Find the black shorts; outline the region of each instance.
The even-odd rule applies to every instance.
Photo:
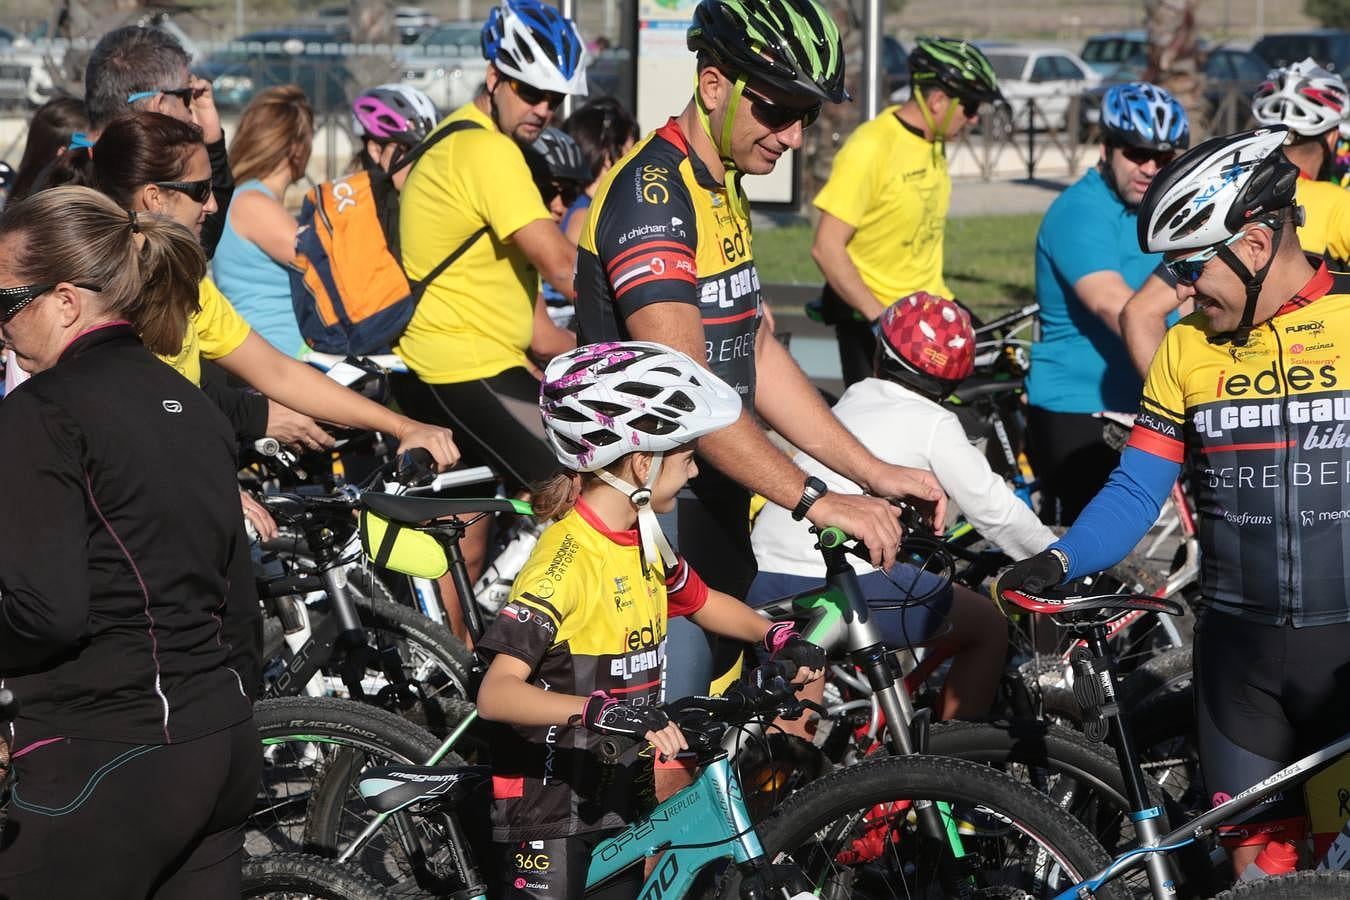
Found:
[[[451,428],[463,458],[461,465],[484,465],[490,467],[514,491],[525,491],[549,478],[561,468],[546,442],[538,404],[539,382],[527,369],[516,367],[488,378],[449,384],[426,384],[411,376],[393,379],[393,390],[399,406],[409,417]]]
[[[1200,758],[1206,786],[1214,806],[1282,769],[1289,764],[1350,732],[1350,623],[1301,628],[1253,623],[1212,609],[1203,614],[1197,626],[1194,650],[1194,672]],[[1263,843],[1289,826],[1302,833],[1305,813],[1301,787],[1297,786],[1263,802],[1243,823],[1219,829],[1227,844]]]
[[[1027,409],[1027,449],[1029,460],[1039,485],[1041,497],[1040,516],[1043,522],[1052,525],[1071,525],[1081,511],[1103,486],[1119,462],[1120,453],[1103,440],[1103,430],[1106,420],[1091,414],[1059,413],[1032,406]]]
[[[643,881],[643,867],[636,864],[613,879],[602,889],[587,895],[585,889],[592,851],[595,846],[616,832],[605,831],[560,838],[499,844],[503,857],[501,869],[503,876],[501,897],[505,900],[579,900],[584,896],[589,900],[628,900],[637,897]]]
[[[0,896],[6,899],[91,897],[199,900],[236,900],[240,895],[244,822],[253,809],[262,770],[261,744],[251,718],[223,731],[181,744],[141,745],[63,738],[19,748],[13,757],[14,787],[0,845]]]

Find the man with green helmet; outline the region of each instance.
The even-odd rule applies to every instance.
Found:
[[[831,176],[813,201],[821,214],[811,252],[826,279],[820,307],[826,321],[835,324],[845,385],[872,375],[876,343],[871,326],[892,302],[919,291],[946,297],[953,296],[943,277],[943,243],[951,186],[942,145],[976,121],[981,104],[1002,101],[993,70],[982,52],[967,41],[920,37],[909,58],[912,96],[907,102],[890,107],[854,131],[835,157]]]
[[[738,184],[741,174],[768,174],[785,151],[801,147],[803,129],[817,117],[823,103],[844,101],[842,44],[834,21],[814,0],[703,0],[695,10],[686,43],[698,55],[695,93],[682,112],[635,146],[601,181],[579,246],[576,307],[581,341],[652,340],[689,353],[741,393],[745,410],[736,424],[700,440],[701,474],[689,484],[693,496],[677,506],[679,549],[712,588],[743,598],[756,572],[749,536],[749,501],[752,490],[816,523],[837,525],[864,540],[878,565],[891,566],[900,533],[892,508],[880,497],[911,496],[940,503],[943,495],[930,473],[889,465],[873,457],[837,420],[785,349],[763,328],[759,278],[753,259],[747,204]],[[697,632],[683,636],[672,622],[666,693],[670,698],[708,691],[712,664]],[[768,440],[755,414],[795,445],[871,491],[871,497],[826,493]]]

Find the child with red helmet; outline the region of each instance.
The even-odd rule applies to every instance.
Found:
[[[873,376],[848,387],[833,411],[872,454],[889,463],[929,469],[979,532],[1016,559],[1033,555],[1052,543],[1056,537],[990,468],[985,458],[969,441],[955,414],[939,404],[974,370],[975,336],[968,312],[950,300],[918,291],[891,305],[878,321],[878,347]],[[937,709],[942,718],[979,716],[991,705],[1003,663],[1007,637],[1001,616],[988,599],[962,586],[942,587],[938,577],[902,563],[883,573],[854,560],[866,597],[891,605],[897,601],[926,599],[904,609],[877,609],[873,614],[889,646],[903,647],[923,643],[954,659]],[[819,585],[826,572],[806,523],[793,520],[789,510],[768,503],[757,519],[751,537],[760,571],[746,599],[751,606]],[[794,461],[831,491],[861,493],[860,487],[801,452]]]

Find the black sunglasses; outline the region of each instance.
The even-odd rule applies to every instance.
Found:
[[[759,123],[774,131],[781,131],[800,121],[803,127],[809,127],[819,116],[823,105],[818,102],[808,107],[793,107],[775,103],[747,86],[743,90],[744,95],[751,100],[751,113]]]
[[[35,300],[41,296],[57,287],[59,283],[48,283],[5,288],[0,288],[0,323],[6,323]],[[102,288],[89,284],[76,282],[74,286],[99,293]]]
[[[160,92],[164,94],[177,97],[187,107],[191,107],[193,100],[201,96],[205,93],[205,88],[184,87],[176,89],[167,89]]]
[[[546,101],[551,110],[559,107],[565,98],[563,94],[557,92],[541,90],[513,78],[508,78],[507,80],[512,90],[522,102],[529,106],[536,106]]]
[[[982,105],[982,101],[978,99],[968,98],[960,98],[959,101],[962,111],[966,118],[976,118]]]
[[[205,204],[212,194],[212,183],[210,178],[201,180],[188,182],[174,181],[153,182],[156,186],[168,190],[172,190],[184,194],[197,203]]]
[[[573,182],[567,181],[553,181],[552,186],[554,194],[560,198],[564,206],[571,207],[580,195],[582,190],[581,186]]]
[[[1177,156],[1176,151],[1157,151],[1135,147],[1120,147],[1120,152],[1130,163],[1137,165],[1143,165],[1150,161],[1155,162],[1160,168],[1170,163]]]

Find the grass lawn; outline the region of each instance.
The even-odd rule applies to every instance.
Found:
[[[963,217],[949,220],[946,229],[946,274],[948,282],[959,299],[982,317],[1034,300],[1034,245],[1041,214]],[[757,229],[754,234],[754,255],[764,284],[819,284],[824,280],[810,255],[811,229],[806,223],[783,227]]]

